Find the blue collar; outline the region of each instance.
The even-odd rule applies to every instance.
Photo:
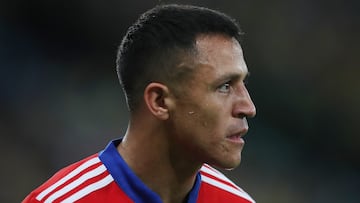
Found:
[[[146,186],[135,174],[123,159],[117,150],[117,146],[121,143],[122,139],[118,139],[110,142],[104,150],[100,152],[99,157],[102,162],[105,166],[114,179],[117,184],[134,202],[138,203],[147,202],[157,203],[161,203],[162,201],[159,195]],[[198,195],[200,188],[201,178],[200,173],[198,173],[193,187],[189,194],[187,203],[196,203]]]

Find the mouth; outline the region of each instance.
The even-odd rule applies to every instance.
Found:
[[[244,134],[242,133],[237,133],[226,137],[226,139],[230,141],[231,142],[240,144],[244,144],[245,143],[243,138]]]

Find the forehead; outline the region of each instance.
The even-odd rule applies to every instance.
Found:
[[[242,50],[240,45],[236,39],[231,37],[220,34],[202,34],[204,35],[199,35],[196,39],[195,44],[196,42],[196,47],[198,51],[201,55],[202,57],[206,57],[206,55],[207,55],[221,51],[222,52],[227,52],[227,54],[242,54]]]
[[[236,74],[241,77],[245,77],[248,73],[247,67],[244,59],[242,49],[238,41],[234,38],[222,35],[216,34],[214,35],[201,35],[196,38],[196,44],[197,56],[195,61],[196,65],[196,72],[203,74],[208,74],[208,76],[219,77],[226,74]]]

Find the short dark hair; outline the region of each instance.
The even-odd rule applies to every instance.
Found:
[[[130,111],[134,110],[139,103],[143,98],[143,92],[146,86],[151,82],[161,82],[169,85],[178,79],[179,74],[174,67],[181,57],[185,55],[190,56],[196,54],[195,45],[196,37],[202,34],[223,34],[230,37],[233,37],[240,42],[241,31],[236,21],[224,13],[206,8],[188,5],[181,5],[171,4],[169,5],[160,5],[142,14],[136,22],[129,28],[120,45],[117,56],[117,70],[120,82],[124,90]]]

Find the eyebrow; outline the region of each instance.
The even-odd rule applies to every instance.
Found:
[[[217,84],[227,81],[229,81],[241,79],[244,81],[245,81],[249,78],[250,74],[250,72],[246,72],[246,75],[241,74],[237,73],[228,73],[221,76],[214,81],[215,84]]]

